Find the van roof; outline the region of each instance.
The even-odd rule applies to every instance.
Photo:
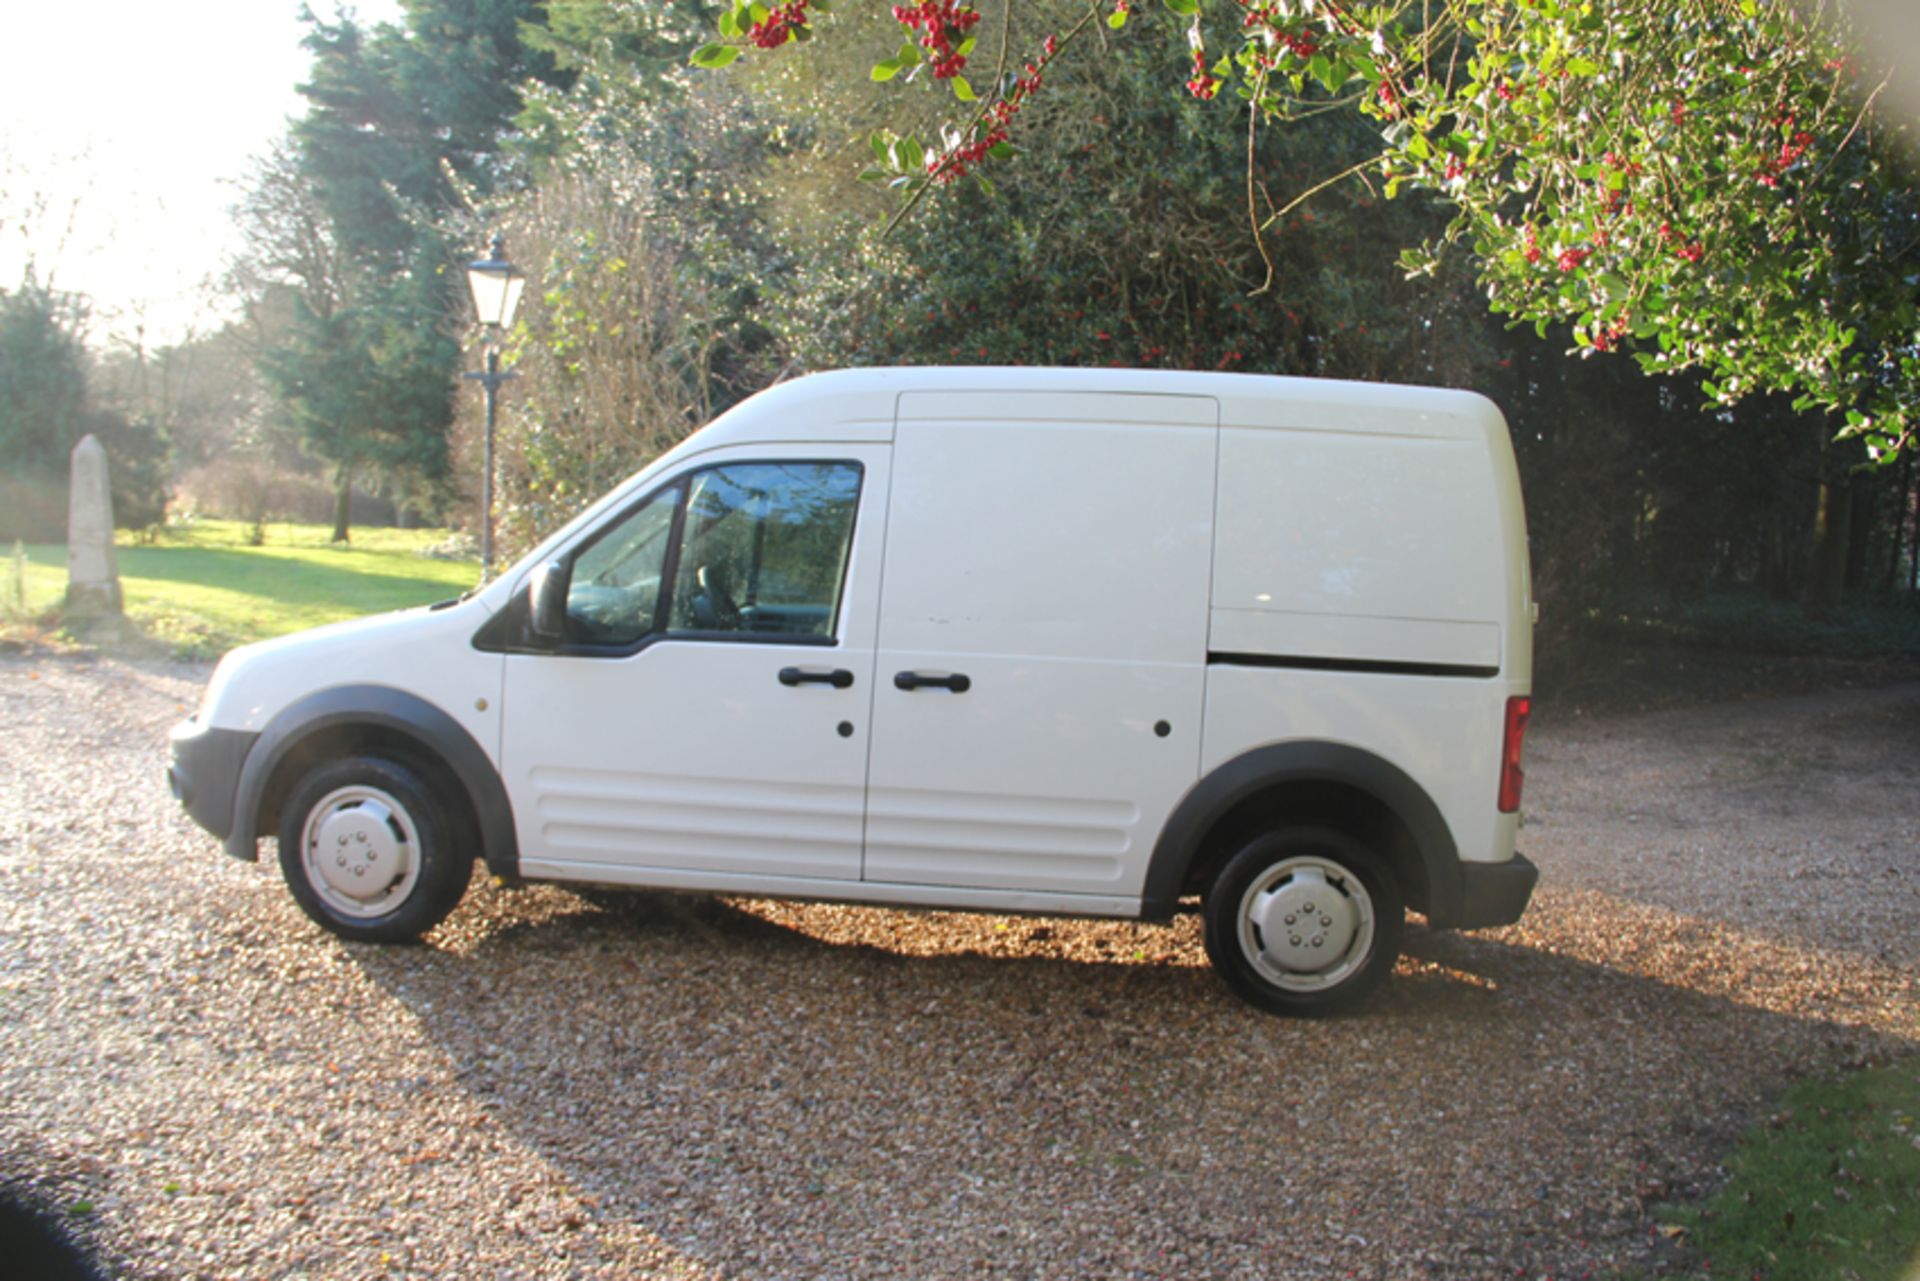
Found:
[[[851,369],[806,375],[762,391],[709,423],[688,445],[697,451],[727,445],[773,441],[890,440],[901,395],[1009,393],[1028,396],[1051,394],[1104,394],[1206,397],[1218,403],[1220,426],[1429,438],[1472,438],[1505,428],[1497,409],[1484,397],[1472,392],[1389,384],[1255,374],[1133,369],[919,366]]]

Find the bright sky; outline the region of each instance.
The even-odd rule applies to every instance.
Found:
[[[65,3],[11,6],[0,68],[0,289],[17,285],[29,260],[60,288],[88,294],[95,305],[89,340],[96,348],[131,339],[143,324],[149,345],[215,327],[228,313],[210,291],[234,245],[228,212],[251,158],[262,153],[303,105],[295,89],[308,71],[298,0],[197,0],[188,6],[149,0],[69,0]],[[360,0],[351,6],[363,22],[398,20],[400,0]],[[332,13],[329,0],[314,0],[316,12]]]

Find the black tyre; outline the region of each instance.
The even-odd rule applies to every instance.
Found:
[[[1296,828],[1269,833],[1253,840],[1227,861],[1204,894],[1205,941],[1211,963],[1232,990],[1252,1004],[1276,1013],[1312,1016],[1340,1012],[1356,1005],[1391,971],[1399,952],[1405,903],[1395,879],[1369,850],[1347,834],[1328,829]]]
[[[456,847],[456,829],[417,772],[399,761],[377,757],[350,757],[318,765],[299,781],[282,807],[278,839],[281,868],[295,900],[312,919],[338,936],[356,941],[387,942],[415,939],[443,920],[459,902],[469,882],[474,864],[469,851]]]

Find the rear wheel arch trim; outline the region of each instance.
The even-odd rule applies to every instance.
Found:
[[[1161,921],[1175,914],[1189,872],[1215,825],[1243,801],[1277,786],[1319,783],[1349,787],[1365,793],[1399,818],[1412,836],[1427,882],[1429,923],[1444,929],[1460,916],[1462,885],[1458,847],[1438,806],[1414,779],[1386,759],[1352,745],[1316,740],[1301,740],[1256,747],[1218,766],[1190,788],[1171,813],[1154,846],[1143,887],[1141,917]]]
[[[227,840],[227,853],[240,859],[257,860],[258,832],[261,803],[265,791],[291,753],[317,734],[335,729],[363,726],[400,734],[434,754],[463,788],[471,804],[481,854],[492,874],[510,879],[518,874],[517,838],[510,800],[496,768],[472,735],[447,712],[417,695],[383,685],[346,685],[318,691],[294,702],[270,719],[249,753],[239,778],[232,831]]]

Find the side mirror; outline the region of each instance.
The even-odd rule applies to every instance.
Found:
[[[554,560],[541,565],[529,576],[527,588],[530,630],[534,640],[543,644],[557,645],[564,636],[567,598],[570,574],[565,562]]]

